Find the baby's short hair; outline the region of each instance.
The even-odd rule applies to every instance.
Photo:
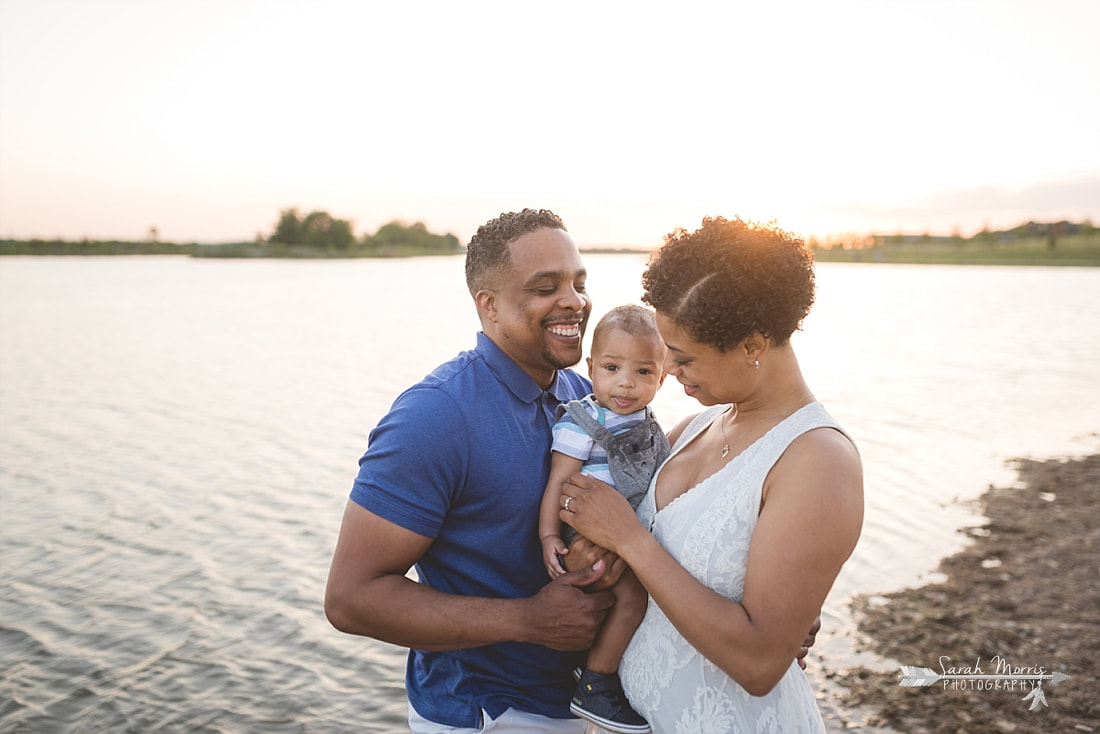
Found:
[[[663,344],[660,334],[657,328],[654,313],[649,309],[633,304],[628,304],[615,307],[602,316],[594,328],[592,341],[593,349],[608,330],[619,329],[633,336],[651,336]]]

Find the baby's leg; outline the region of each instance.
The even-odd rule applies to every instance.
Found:
[[[596,672],[608,674],[617,673],[620,661],[635,631],[643,619],[648,601],[648,596],[644,588],[634,575],[629,567],[610,589],[617,600],[604,622],[588,655],[586,669]]]

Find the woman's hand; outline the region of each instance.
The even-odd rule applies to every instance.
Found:
[[[560,519],[573,527],[582,535],[598,546],[619,554],[623,543],[636,533],[646,533],[626,499],[604,482],[577,472],[562,487],[562,508],[559,514]]]

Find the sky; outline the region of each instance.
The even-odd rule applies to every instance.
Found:
[[[282,209],[321,210],[352,222],[358,236],[396,219],[468,240],[480,224],[504,211],[543,206],[558,213],[581,246],[655,246],[676,227],[694,229],[708,214],[775,222],[784,229],[822,240],[848,233],[970,234],[1029,221],[1100,219],[1100,4],[1095,0],[832,0],[824,2],[459,2],[296,0],[0,0],[0,238],[144,239],[153,227],[162,241],[242,242],[272,232]]]

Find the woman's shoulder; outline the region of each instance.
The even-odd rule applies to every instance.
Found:
[[[829,413],[820,402],[814,401],[805,405],[787,419],[790,441],[786,454],[800,458],[812,463],[824,462],[828,463],[837,462],[844,463],[859,462],[858,450],[853,439],[848,433]]]
[[[796,436],[790,443],[771,471],[768,483],[771,489],[784,486],[793,489],[798,493],[808,493],[822,497],[830,497],[832,501],[844,505],[844,497],[862,503],[863,479],[863,469],[861,459],[855,445],[847,434],[834,423],[826,423],[812,427]]]
[[[853,464],[858,465],[860,461],[858,451],[852,439],[837,424],[814,427],[797,436],[791,443],[788,452],[816,465],[838,465]]]
[[[859,535],[863,513],[863,469],[860,457],[853,442],[834,422],[826,421],[810,427],[794,438],[769,472],[762,494],[763,503],[791,516],[811,517],[821,526],[829,528],[829,532],[848,553]]]
[[[815,443],[819,438],[827,444],[833,439],[839,439],[843,442],[847,443],[849,448],[859,453],[854,440],[850,435],[818,401],[811,401],[800,408],[784,420],[776,430],[785,432],[792,444],[807,436],[813,436],[803,443]]]

